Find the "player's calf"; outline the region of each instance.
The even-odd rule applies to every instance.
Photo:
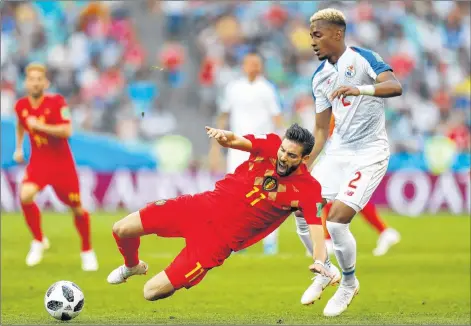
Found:
[[[145,299],[150,301],[154,301],[166,298],[174,294],[176,290],[173,286],[168,277],[165,271],[162,271],[146,283],[143,290]]]

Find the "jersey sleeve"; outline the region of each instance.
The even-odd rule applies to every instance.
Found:
[[[312,89],[312,94],[315,104],[316,113],[320,113],[331,107],[332,105],[326,95],[322,90],[321,86],[315,77],[314,79],[313,77],[311,85]]]
[[[70,123],[71,121],[71,117],[70,110],[68,106],[64,97],[60,95],[56,95],[54,98],[55,109],[56,115],[56,120],[58,124],[63,124]]]
[[[251,141],[252,145],[251,156],[259,156],[276,157],[279,148],[281,144],[281,140],[279,136],[275,134],[266,134],[254,135],[250,134],[243,137]]]
[[[307,224],[314,225],[321,225],[322,223],[321,215],[322,211],[322,202],[323,202],[321,194],[321,186],[317,183],[313,183],[308,189],[304,191],[305,194],[303,198],[300,202],[300,206]]]
[[[381,56],[377,53],[373,51],[355,47],[354,50],[362,56],[365,60],[365,72],[374,80],[376,80],[377,76],[383,72],[388,71],[392,71],[392,69],[389,65],[385,63]]]

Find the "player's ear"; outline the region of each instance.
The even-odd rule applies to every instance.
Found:
[[[46,78],[45,85],[45,89],[48,89],[50,87],[50,83],[49,79]]]
[[[335,39],[338,41],[342,40],[344,33],[342,29],[341,28],[337,28],[339,29],[336,29],[335,34]]]
[[[307,164],[310,158],[310,154],[306,155],[302,158],[302,163]]]

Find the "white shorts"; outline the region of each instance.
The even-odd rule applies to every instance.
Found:
[[[386,173],[389,160],[389,156],[373,154],[367,155],[334,155],[331,154],[322,156],[313,168],[312,175],[318,180],[322,187],[322,197],[329,201],[338,200],[344,203],[358,212],[363,209],[370,199]]]
[[[228,150],[227,159],[227,173],[233,173],[237,167],[245,161],[249,159],[251,153],[243,151],[234,149],[230,149]]]

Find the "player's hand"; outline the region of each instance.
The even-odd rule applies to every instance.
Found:
[[[38,119],[35,117],[28,117],[26,120],[26,124],[27,124],[29,129],[33,131],[37,130],[40,123]]]
[[[24,154],[23,150],[19,149],[20,150],[15,150],[14,154],[13,155],[13,159],[16,163],[20,163],[24,162]]]
[[[205,128],[207,132],[208,137],[216,139],[220,144],[226,144],[228,141],[228,139],[226,135],[224,130],[213,128],[206,126]]]
[[[331,94],[330,99],[330,101],[332,101],[336,98],[340,99],[347,96],[358,96],[360,95],[360,91],[357,87],[341,86]]]
[[[314,263],[309,266],[310,271],[316,274],[320,274],[324,276],[332,278],[333,276],[324,266],[318,263]]]

